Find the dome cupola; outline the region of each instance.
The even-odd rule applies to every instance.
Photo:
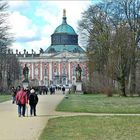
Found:
[[[67,51],[77,53],[77,52],[82,53],[84,53],[84,51],[78,44],[78,36],[74,30],[71,26],[67,24],[66,10],[64,9],[63,11],[62,24],[57,27],[54,32],[51,36],[51,46],[44,52],[49,53],[54,53],[63,52],[64,50]]]
[[[73,28],[69,25],[67,23],[66,11],[64,8],[63,13],[62,24],[57,27],[54,32],[54,34],[57,33],[61,33],[74,34],[75,35],[76,34]]]

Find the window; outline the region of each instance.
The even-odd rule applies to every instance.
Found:
[[[38,68],[35,68],[35,78],[38,79]]]
[[[53,71],[54,75],[57,75],[57,67],[55,63],[54,66]]]
[[[44,76],[47,76],[47,68],[45,68],[44,72]]]
[[[72,74],[74,77],[75,73],[75,69],[76,69],[75,65],[73,65],[72,70]]]
[[[62,64],[62,74],[65,75],[66,75],[66,63],[64,61]]]

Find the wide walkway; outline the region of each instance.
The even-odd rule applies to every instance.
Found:
[[[3,102],[5,103],[0,103],[0,140],[37,140],[41,132],[45,126],[49,118],[49,117],[53,115],[55,111],[54,111],[56,107],[63,98],[65,96],[60,93],[58,93],[54,95],[39,95],[39,102],[37,106],[37,116],[35,117],[18,117],[17,110],[17,105],[11,103],[11,101]],[[29,106],[28,108],[28,113],[29,111]],[[27,116],[27,111],[26,114]],[[29,116],[29,113],[28,114]]]

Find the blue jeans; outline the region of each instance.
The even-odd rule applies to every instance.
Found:
[[[25,116],[25,111],[26,105],[25,104],[23,105],[18,105],[18,113],[20,117],[22,115]]]
[[[31,117],[33,113],[35,117],[36,115],[36,105],[30,105],[30,113]]]

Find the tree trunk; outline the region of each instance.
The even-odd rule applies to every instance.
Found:
[[[123,69],[119,78],[118,77],[118,81],[120,84],[120,89],[122,93],[122,96],[126,97],[127,95],[126,94],[126,90],[125,77],[125,73],[124,69]]]
[[[125,77],[122,77],[121,81],[120,82],[121,88],[122,96],[126,96],[124,97],[128,96],[126,95],[125,84]]]
[[[130,94],[132,97],[134,93],[135,95],[136,87],[136,64],[135,59],[134,59],[131,66],[130,77],[131,75],[130,79],[129,83],[130,81]]]

